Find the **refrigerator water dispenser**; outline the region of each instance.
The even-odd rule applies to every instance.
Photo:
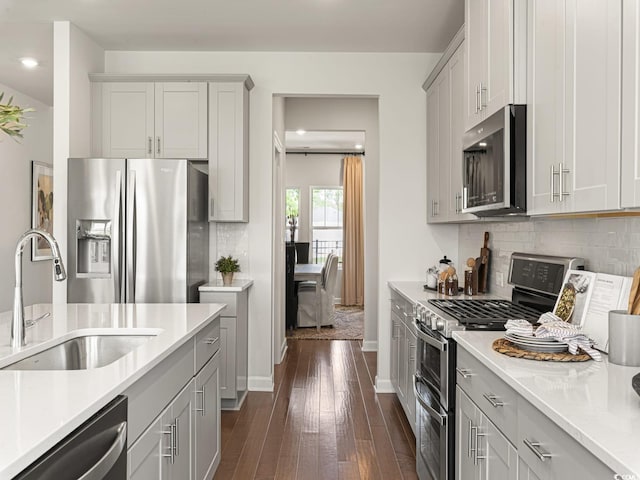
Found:
[[[77,263],[76,268],[77,277],[82,278],[107,278],[111,276],[111,220],[84,220],[76,220]]]

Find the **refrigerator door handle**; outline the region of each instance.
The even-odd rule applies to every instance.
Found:
[[[126,299],[126,303],[135,303],[136,249],[136,234],[135,230],[136,220],[136,208],[135,204],[136,198],[136,179],[134,170],[128,171],[128,185],[127,208],[126,216],[127,218],[127,267],[126,286],[127,292]]]
[[[113,246],[111,259],[113,280],[114,284],[114,297],[116,303],[121,303],[123,294],[123,285],[120,268],[121,264],[121,219],[122,213],[121,209],[122,195],[122,173],[119,169],[116,173],[115,194],[115,199],[113,219],[112,242]]]

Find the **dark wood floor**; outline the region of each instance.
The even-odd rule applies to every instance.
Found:
[[[250,392],[241,410],[237,412],[222,411],[222,457],[214,479],[305,479],[416,479],[415,464],[415,439],[397,398],[392,394],[376,394],[373,386],[376,370],[376,353],[361,353],[361,341],[289,340],[287,358],[275,371],[274,393]]]

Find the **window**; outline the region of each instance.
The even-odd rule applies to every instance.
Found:
[[[285,212],[286,216],[285,227],[285,238],[288,241],[294,241],[298,239],[299,227],[299,217],[300,211],[299,207],[300,201],[300,188],[287,188],[285,191]]]
[[[343,225],[343,192],[342,187],[311,187],[311,204],[312,217],[311,221],[312,229],[311,235],[312,239],[312,247],[311,251],[312,257],[311,261],[315,263],[324,263],[327,256],[332,251],[338,255],[340,264],[342,259]]]

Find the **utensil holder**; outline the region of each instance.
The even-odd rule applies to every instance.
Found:
[[[626,366],[632,366],[636,367],[640,366],[640,315],[634,315],[628,314],[626,310],[613,310],[609,312],[608,324],[609,322],[609,350],[608,357],[610,363]]]

